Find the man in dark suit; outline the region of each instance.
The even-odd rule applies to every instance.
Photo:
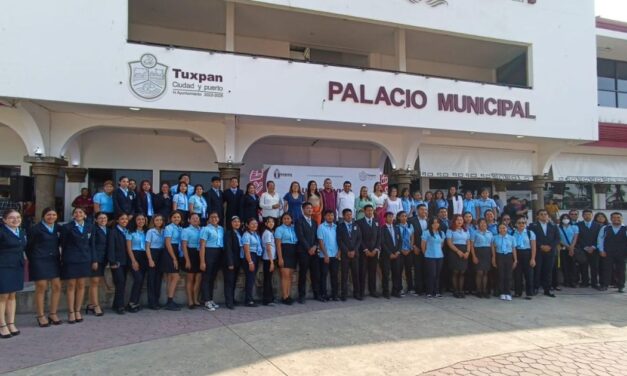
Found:
[[[586,208],[583,212],[583,220],[578,223],[579,233],[576,248],[585,252],[587,262],[580,262],[578,268],[581,280],[581,286],[586,287],[599,288],[599,253],[597,247],[597,241],[599,233],[601,229],[601,225],[593,220],[593,211]]]
[[[114,191],[113,194],[114,213],[116,217],[121,214],[125,214],[129,216],[129,222],[130,222],[134,213],[134,209],[136,205],[135,200],[135,193],[129,189],[129,180],[127,176],[122,176],[118,179],[119,185]]]
[[[552,279],[553,269],[557,254],[557,247],[560,242],[560,238],[557,226],[550,221],[548,212],[542,208],[537,214],[537,221],[533,223],[529,226],[529,230],[533,232],[536,236],[536,246],[538,251],[536,258],[534,289],[534,294],[538,291],[541,285],[544,291],[544,295],[551,297],[556,297],[550,290],[552,285]]]
[[[211,187],[203,194],[208,205],[208,213],[215,212],[219,215],[220,225],[224,226],[224,209],[223,192],[221,191],[221,187],[222,181],[218,176],[214,176],[211,180]]]
[[[374,216],[374,209],[372,205],[366,205],[364,208],[365,217],[357,221],[356,224],[360,228],[361,238],[359,249],[360,254],[358,258],[359,268],[359,277],[360,297],[364,297],[366,282],[366,274],[368,277],[368,286],[370,297],[379,298],[376,289],[376,279],[378,259],[380,254],[380,228]]]
[[[241,213],[240,214],[242,200],[244,195],[242,190],[239,187],[239,179],[236,177],[232,177],[230,180],[230,188],[223,191],[223,195],[224,199],[223,199],[226,204],[226,215],[225,217],[229,219],[227,222],[227,228],[231,229],[230,220],[233,216],[243,217]]]
[[[359,262],[360,254],[359,249],[361,245],[361,232],[359,226],[353,221],[351,209],[347,208],[342,211],[343,222],[338,225],[337,233],[339,249],[341,257],[341,294],[340,299],[345,302],[348,292],[348,275],[350,270],[353,287],[353,295],[355,299],[362,300],[360,283],[359,266]]]
[[[392,297],[401,298],[402,283],[401,268],[401,256],[402,240],[399,228],[394,223],[394,213],[388,211],[385,218],[386,222],[385,226],[381,229],[381,248],[380,265],[382,273],[382,296],[389,299],[390,295],[389,286],[389,282],[390,270],[392,275]]]
[[[615,273],[616,281],[616,285],[619,293],[624,293],[625,281],[625,265],[627,249],[627,227],[623,225],[623,218],[621,213],[617,212],[613,212],[610,216],[610,224],[605,226],[600,230],[597,245],[600,257],[603,259],[603,267],[602,282],[601,284],[605,290],[609,286],[613,274]]]
[[[421,249],[422,233],[427,230],[428,222],[428,213],[427,208],[423,203],[417,207],[418,216],[409,218],[408,221],[414,227],[414,240],[417,251],[416,249],[414,260],[414,286],[416,294],[421,295],[425,294],[425,272],[424,266],[425,264],[424,255]]]
[[[303,216],[296,224],[296,232],[298,240],[297,245],[297,254],[299,266],[299,273],[298,288],[299,294],[298,301],[301,305],[305,303],[306,293],[307,273],[309,270],[311,286],[315,299],[325,301],[319,294],[319,276],[320,272],[319,268],[318,253],[317,224],[311,217],[313,209],[311,203],[306,202],[302,204]]]

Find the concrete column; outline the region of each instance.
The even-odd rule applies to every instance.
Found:
[[[67,162],[61,158],[50,157],[24,156],[24,161],[31,164],[31,169],[35,184],[35,220],[38,221],[41,219],[41,209],[48,207],[55,207],[55,190],[56,180],[61,168],[67,166]]]
[[[544,201],[544,189],[547,179],[543,176],[534,176],[534,180],[531,182],[532,198],[532,204],[533,218],[535,218],[536,213],[545,206]]]
[[[229,181],[232,177],[236,177],[241,180],[240,175],[240,170],[244,163],[226,163],[218,162],[218,167],[221,180],[222,178],[223,189],[229,188]]]
[[[226,19],[225,42],[225,50],[231,52],[235,52],[235,3],[230,1],[226,1]]]
[[[412,181],[418,178],[418,174],[415,170],[401,169],[397,169],[392,171],[389,178],[390,180],[390,186],[396,185],[398,187],[399,195],[402,190],[406,188],[410,188]]]
[[[395,29],[395,50],[396,64],[395,68],[401,72],[407,72],[406,43],[406,35],[404,29]]]
[[[228,163],[238,158],[235,153],[236,149],[236,137],[237,117],[234,115],[226,115],[224,121],[225,129],[224,150],[224,154],[223,159]],[[240,156],[240,158],[244,156]]]
[[[607,186],[603,184],[596,184],[594,185],[593,196],[593,205],[594,209],[599,209],[603,210],[607,209],[606,204],[607,206],[606,198]]]

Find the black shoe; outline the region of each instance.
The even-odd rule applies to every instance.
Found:
[[[256,307],[258,306],[255,302],[251,300],[251,301],[248,302],[244,305],[247,307]]]
[[[320,302],[325,303],[327,300],[323,297],[319,297],[316,299]]]
[[[140,309],[139,305],[134,305],[130,303],[129,303],[126,308],[126,312],[127,311],[130,313],[137,313]]]
[[[5,339],[11,338],[12,336],[9,330],[9,334],[4,335],[0,334],[0,338]],[[8,327],[6,326],[8,325],[4,325],[0,326],[0,328]]]
[[[561,288],[558,286],[557,286],[553,288],[555,289],[553,290],[557,291],[561,291]]]
[[[339,299],[343,302],[346,302],[347,300],[348,299],[344,296],[343,296]]]
[[[544,294],[546,296],[554,298],[557,296],[549,291],[545,291]]]
[[[522,297],[522,294],[516,294],[515,293],[514,298],[518,298]]]
[[[379,298],[380,296],[376,293],[370,293],[370,296],[374,298]]]
[[[45,318],[45,315],[43,315],[36,317],[36,318],[38,326],[42,328],[46,327],[50,327],[50,320],[47,320],[49,321],[45,323],[41,323],[40,320],[41,318]]]
[[[170,302],[165,305],[164,309],[170,311],[179,311],[181,310],[179,306],[175,303],[174,302]]]
[[[17,336],[21,334],[21,331],[19,330],[15,330],[17,331],[10,331],[11,336]],[[14,323],[7,323],[7,326],[14,325]]]
[[[235,308],[233,304],[228,304],[227,303],[226,308],[230,310],[234,310]]]
[[[194,304],[190,304],[187,306],[189,310],[193,310],[197,308],[196,307]]]
[[[148,308],[151,310],[160,310],[161,308],[160,306],[156,305],[150,305]]]
[[[114,309],[117,314],[120,315],[126,314],[125,313],[125,309],[123,307],[119,307],[119,308]]]
[[[525,296],[525,298],[523,299],[528,300],[532,300],[532,297],[530,296]]]
[[[363,297],[362,299],[361,295],[357,295],[353,297],[355,298],[354,299],[358,300],[359,301],[363,301]]]
[[[601,286],[597,289],[600,291],[606,291],[609,289],[605,286]]]
[[[390,295],[388,294],[383,294],[382,297],[386,299],[390,299]]]
[[[335,302],[341,301],[340,300],[339,298],[335,296],[336,297],[332,297],[331,300]]]
[[[305,304],[305,297],[299,297],[297,301],[300,304]]]
[[[401,297],[400,293],[394,293],[392,294],[391,295],[391,296],[397,298],[401,298]]]
[[[52,315],[58,316],[57,315],[56,313],[51,313],[48,315],[48,319],[51,324],[55,326],[61,325],[64,322],[61,320],[56,320],[56,321],[51,318]]]

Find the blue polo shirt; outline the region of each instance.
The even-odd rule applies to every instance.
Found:
[[[189,205],[193,205],[192,210],[193,213],[197,213],[198,214],[203,218],[207,218],[207,207],[208,209],[207,203],[204,197],[196,195],[194,195],[189,198],[188,203]]]
[[[478,230],[473,233],[471,240],[472,241],[475,248],[490,247],[492,243],[493,239],[493,235],[490,231],[486,230],[485,232],[480,232],[482,231]]]
[[[178,193],[173,196],[173,203],[177,203],[177,210],[185,212],[189,212],[189,199],[187,195],[180,193]]]
[[[574,225],[570,225],[566,226],[560,225],[558,229],[561,241],[564,244],[568,244],[569,246],[573,244],[574,237],[579,233],[579,229],[578,226]],[[565,237],[564,233],[565,231],[566,235]]]
[[[453,231],[449,229],[446,233],[446,239],[451,239],[454,245],[467,245],[467,243],[470,238],[470,234],[469,232],[462,229],[460,229]]]
[[[469,212],[472,214],[473,219],[476,219],[476,200],[474,199],[464,199],[463,202],[463,211],[464,213]]]
[[[512,254],[516,243],[514,237],[508,234],[504,235],[504,236],[499,234],[495,236],[493,240],[493,244],[495,245],[496,253],[501,254]]]
[[[327,253],[328,257],[336,257],[338,252],[337,235],[337,226],[333,222],[330,226],[327,222],[323,222],[317,229],[317,235],[318,239],[323,241],[325,249]],[[324,254],[320,251],[319,256],[320,258],[324,258]]]
[[[114,207],[113,200],[112,196],[108,195],[104,192],[97,192],[93,197],[93,202],[99,204],[100,206],[100,211],[107,213],[113,213],[114,211]]]
[[[146,235],[146,240],[145,238],[146,243],[149,243],[149,247],[152,249],[161,249],[165,248],[165,244],[164,231],[160,231],[154,228],[150,228],[152,229],[149,229]]]
[[[477,207],[479,207],[480,211],[480,218],[484,218],[484,215],[487,210],[496,209],[497,207],[496,202],[492,199],[491,198],[485,199],[480,198],[475,201],[476,208]]]
[[[205,240],[205,248],[223,248],[224,244],[224,229],[220,226],[214,226],[210,224],[201,229],[200,235],[200,239]]]
[[[196,227],[190,225],[182,230],[181,235],[181,244],[183,241],[187,241],[187,247],[190,248],[198,249],[200,245],[200,233],[201,231],[200,227],[196,228]]]
[[[257,233],[251,233],[247,230],[242,237],[242,245],[249,245],[249,250],[251,254],[255,254],[258,256],[263,256],[263,248],[261,240]]]
[[[438,209],[438,210],[442,208],[448,208],[448,201],[444,199],[439,199],[437,200],[436,201],[436,209]]]
[[[136,230],[136,231],[129,233],[125,236],[127,241],[131,240],[131,247],[133,251],[141,251],[145,252],[146,233],[140,230]]]
[[[422,240],[426,241],[425,258],[442,258],[444,257],[442,249],[443,244],[446,237],[444,233],[440,232],[436,233],[432,236],[429,230],[423,232],[422,236]]]
[[[403,208],[404,211],[409,215],[415,206],[414,200],[411,198],[402,198],[401,200]]]
[[[525,229],[521,232],[515,229],[513,236],[516,242],[515,247],[519,250],[531,250],[531,241],[536,239],[535,232]]]
[[[413,244],[411,242],[411,237],[414,233],[414,229],[412,225],[408,223],[404,224],[399,224],[398,226],[400,231],[402,242],[402,250],[407,251],[412,249],[413,248]]]
[[[275,231],[274,235],[275,239],[280,239],[282,244],[293,244],[293,245],[297,244],[297,237],[294,226],[292,225],[289,226],[281,225]]]
[[[276,259],[276,247],[274,234],[270,230],[266,229],[263,234],[262,237],[262,242],[264,246],[263,259],[266,260],[272,260]],[[268,254],[266,249],[269,244],[271,251],[272,258],[268,258]]]

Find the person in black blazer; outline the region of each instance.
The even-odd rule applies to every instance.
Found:
[[[299,276],[298,287],[299,295],[298,302],[304,305],[306,297],[306,290],[307,272],[309,270],[311,286],[315,299],[325,301],[319,294],[319,285],[320,274],[318,256],[317,224],[312,217],[313,208],[311,203],[307,202],[302,204],[303,216],[296,224],[296,231],[298,240],[297,247],[297,252],[299,264]]]
[[[42,212],[42,221],[31,227],[27,237],[28,240],[26,250],[26,254],[29,261],[29,275],[31,280],[35,282],[35,301],[37,317],[37,322],[40,327],[49,327],[51,321],[56,325],[61,324],[57,314],[61,290],[60,270],[61,266],[60,242],[61,228],[57,223],[57,212],[52,208],[45,208]],[[45,313],[44,301],[46,293],[48,289],[48,284],[51,284],[50,307],[50,313],[47,320]]]
[[[115,293],[112,308],[117,314],[124,314],[125,300],[126,277],[128,268],[127,242],[126,237],[128,233],[127,227],[129,222],[129,216],[123,213],[116,217],[116,225],[109,231],[107,243],[107,261],[110,267],[115,288]]]
[[[362,300],[360,283],[359,268],[359,264],[361,241],[361,234],[360,227],[353,221],[351,209],[347,208],[342,211],[343,223],[338,224],[337,233],[338,242],[341,259],[341,290],[340,299],[345,302],[348,292],[348,275],[350,270],[353,287],[353,297],[357,300]]]
[[[241,229],[241,220],[236,216],[230,220],[231,228],[232,229],[225,232],[224,245],[224,268],[223,272],[224,278],[224,286],[225,304],[228,309],[234,309],[235,302],[235,291],[237,276],[240,266],[241,248],[242,250],[240,227]]]
[[[537,212],[537,221],[533,223],[529,226],[529,230],[533,232],[536,236],[536,244],[537,250],[536,265],[534,274],[534,294],[542,287],[544,291],[544,295],[551,297],[556,297],[550,290],[552,285],[552,276],[553,266],[556,260],[557,251],[557,247],[560,242],[560,238],[557,226],[551,222],[547,211],[542,209]]]
[[[394,223],[394,212],[386,212],[386,224],[381,229],[381,245],[380,266],[382,273],[382,294],[384,298],[389,299],[390,295],[389,285],[390,271],[392,275],[392,297],[401,298],[402,283],[401,270],[401,256],[402,240],[399,228]]]
[[[22,221],[20,213],[13,209],[9,209],[3,212],[3,218],[4,224],[0,224],[0,338],[9,338],[20,334],[20,332],[15,326],[16,298],[16,292],[23,290],[24,284],[24,261],[23,254],[27,245],[26,235],[24,231],[20,229]]]
[[[224,195],[221,190],[221,186],[222,182],[220,178],[214,175],[211,180],[211,187],[204,194],[206,200],[208,204],[208,212],[217,212],[220,220],[220,225],[223,226],[224,224],[224,203],[223,199]],[[232,218],[228,218],[229,222]]]
[[[155,199],[156,213],[161,214],[164,218],[169,219],[172,212],[172,196],[170,193],[170,187],[168,183],[165,182],[161,184],[160,192],[155,195]]]
[[[92,245],[91,236],[93,231],[91,225],[85,221],[86,217],[86,213],[80,208],[75,208],[72,213],[73,220],[62,226],[61,237],[62,252],[61,263],[61,279],[66,281],[66,286],[68,313],[68,323],[82,322],[81,310],[85,292],[85,288],[86,278],[91,277],[92,269],[96,270],[98,266]]]
[[[246,187],[246,192],[241,200],[241,204],[239,212],[242,216],[241,218],[244,223],[247,223],[248,219],[253,218],[258,220],[259,198],[255,192],[255,188],[254,183],[248,183]]]
[[[136,212],[141,213],[145,215],[149,224],[156,213],[157,215],[158,201],[157,196],[152,190],[152,186],[149,180],[143,180],[140,185],[141,189],[137,196],[136,203]]]
[[[136,204],[135,202],[136,194],[129,187],[129,179],[125,176],[121,176],[118,181],[120,186],[114,190],[113,195],[114,213],[116,217],[122,214],[126,214],[131,219],[134,213]]]
[[[110,230],[107,226],[108,220],[106,213],[100,212],[95,214],[95,223],[92,230],[91,240],[96,262],[98,263],[97,269],[92,272],[89,289],[89,300],[85,310],[86,314],[90,313],[90,312],[97,316],[102,316],[103,312],[99,302],[99,288],[104,276],[106,262],[107,248],[107,240]]]
[[[368,276],[368,287],[370,296],[377,298],[376,285],[376,276],[378,259],[380,254],[380,228],[374,216],[374,208],[371,204],[364,207],[364,217],[356,222],[360,229],[361,239],[359,250],[360,254],[358,258],[360,279],[359,284],[360,289],[359,294],[362,298],[364,297],[366,281],[366,273]]]
[[[427,231],[428,227],[428,213],[426,205],[422,204],[417,207],[418,216],[409,218],[408,221],[414,228],[414,241],[416,248],[414,260],[414,287],[416,294],[421,295],[426,294],[426,282],[425,261],[424,254],[421,250],[422,235],[424,231]]]
[[[586,208],[583,212],[583,220],[578,223],[579,233],[578,239],[576,247],[585,253],[587,262],[583,263],[579,263],[579,271],[582,287],[586,287],[599,288],[599,253],[597,247],[597,241],[599,233],[601,229],[601,225],[593,220],[593,211]]]
[[[244,195],[243,191],[239,187],[239,179],[236,177],[232,177],[230,180],[230,188],[225,190],[224,190],[223,194],[226,205],[226,218],[231,218],[234,216],[242,217],[241,209],[242,201]],[[227,223],[227,229],[230,225],[230,222]]]

